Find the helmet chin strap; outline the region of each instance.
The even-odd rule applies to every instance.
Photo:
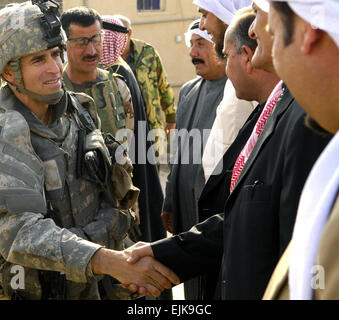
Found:
[[[60,101],[64,94],[64,90],[63,88],[59,89],[56,93],[51,94],[43,95],[38,94],[26,89],[24,86],[23,80],[20,67],[20,63],[19,59],[17,59],[10,62],[10,66],[14,72],[15,76],[15,80],[18,85],[15,85],[11,83],[9,83],[10,87],[18,92],[23,93],[27,95],[35,100],[45,103],[49,105],[57,104]]]

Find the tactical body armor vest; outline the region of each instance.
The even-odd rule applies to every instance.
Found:
[[[73,84],[68,77],[66,72],[64,72],[64,82],[67,89],[74,92],[83,92],[90,96],[94,99],[98,114],[101,120],[101,128],[102,132],[111,133],[114,137],[119,129],[126,128],[126,116],[124,108],[124,102],[115,79],[112,74],[104,70],[98,68],[98,77],[99,81],[94,82],[90,87],[79,90],[76,85]]]
[[[123,240],[133,224],[133,218],[128,211],[121,211],[112,207],[111,201],[105,201],[104,190],[90,179],[90,174],[79,160],[83,158],[83,140],[88,132],[88,126],[94,129],[99,122],[94,116],[96,111],[87,110],[70,94],[66,93],[62,101],[57,105],[51,107],[56,108],[51,115],[55,118],[52,125],[46,126],[41,123],[29,109],[24,106],[15,99],[9,88],[2,88],[6,92],[4,101],[0,101],[0,105],[5,105],[0,114],[0,126],[1,130],[0,145],[3,149],[5,162],[0,161],[0,169],[5,180],[0,181],[2,185],[8,185],[8,189],[4,188],[0,190],[0,208],[2,212],[18,213],[30,211],[43,214],[48,218],[52,218],[59,227],[68,229],[80,237],[113,249],[123,249]],[[25,268],[25,289],[23,293],[25,299],[38,299],[42,298],[64,299],[70,297],[74,299],[81,298],[81,294],[85,289],[88,294],[87,298],[94,299],[98,298],[97,286],[96,282],[90,284],[70,282],[61,277],[61,281],[65,285],[60,287],[60,274],[56,272],[39,272],[38,270]],[[12,292],[9,282],[10,278],[9,271],[10,265],[0,256],[0,282],[6,295],[11,296]],[[49,289],[44,288],[41,284],[45,279],[50,285]],[[93,102],[86,97],[93,110]],[[83,124],[83,118],[87,119],[88,125]],[[46,292],[52,288],[58,292]],[[84,94],[80,97],[84,101]]]

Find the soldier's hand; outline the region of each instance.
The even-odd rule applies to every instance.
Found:
[[[127,250],[125,251],[117,251],[101,248],[92,256],[91,263],[93,273],[98,274],[107,274],[115,278],[127,287],[131,285],[132,291],[138,290],[140,294],[149,294],[156,297],[160,295],[163,290],[171,288],[172,283],[176,284],[180,282],[178,277],[168,268],[149,256],[142,257],[136,263],[128,263],[127,260],[130,256],[131,252]]]
[[[172,212],[168,211],[163,211],[161,214],[161,218],[163,226],[164,226],[165,230],[171,233],[173,233],[173,216]]]

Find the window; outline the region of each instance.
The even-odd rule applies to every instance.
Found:
[[[151,10],[159,10],[161,9],[160,0],[137,0],[137,9],[138,11]]]

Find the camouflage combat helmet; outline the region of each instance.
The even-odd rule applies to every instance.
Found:
[[[62,45],[64,41],[64,37],[61,28],[61,24],[58,18],[58,12],[59,4],[54,1],[33,0],[22,3],[13,3],[8,5],[0,11],[0,75],[3,71],[8,63],[15,73],[15,80],[17,85],[10,83],[9,85],[16,90],[26,94],[39,101],[51,104],[56,103],[60,100],[63,94],[63,89],[54,94],[48,95],[39,95],[33,92],[26,90],[23,83],[20,65],[20,57],[24,56]]]

